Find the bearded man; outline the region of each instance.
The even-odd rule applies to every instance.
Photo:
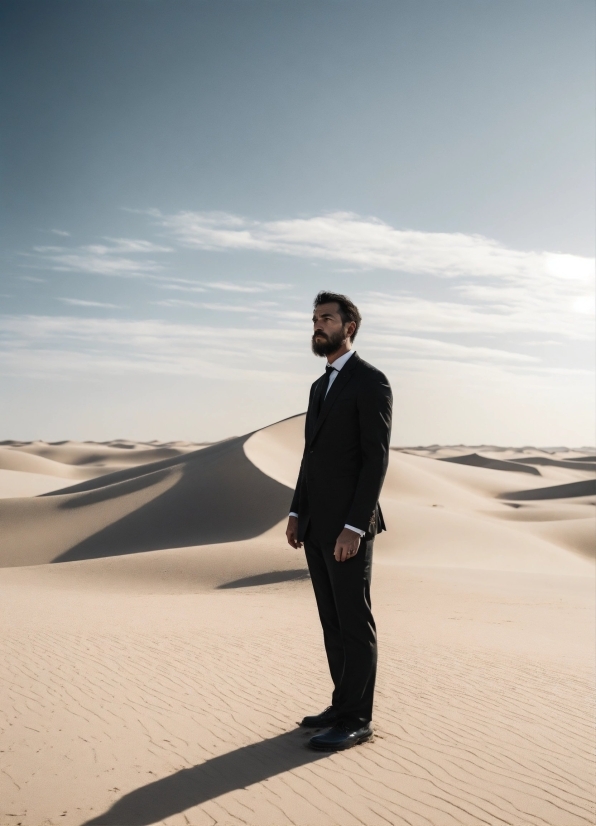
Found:
[[[370,739],[373,733],[371,724],[377,661],[376,627],[371,610],[370,587],[374,537],[386,528],[378,501],[388,464],[392,408],[392,391],[384,374],[360,358],[352,346],[361,323],[359,310],[347,296],[321,291],[314,300],[312,348],[315,355],[327,358],[325,373],[311,387],[305,427],[305,447],[286,532],[288,543],[294,548],[304,547],[322,627],[326,654],[334,688],[330,706],[320,714],[304,717],[301,726],[327,729],[309,739],[309,745],[318,750],[335,751],[351,747]]]

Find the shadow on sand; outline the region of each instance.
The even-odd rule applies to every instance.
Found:
[[[262,472],[245,455],[243,445],[250,433],[180,457],[121,471],[76,485],[40,498],[44,502],[55,500],[57,517],[66,523],[71,518],[85,519],[84,513],[99,526],[94,532],[55,557],[52,562],[64,562],[171,548],[239,541],[259,536],[287,516],[293,491]],[[156,489],[169,478],[178,478],[175,483],[130,512],[113,522],[105,502],[133,496],[152,487]],[[93,511],[98,505],[103,511]]]
[[[108,811],[86,822],[81,826],[148,826],[225,794],[263,781],[269,778],[324,758],[327,754],[309,750],[306,746],[307,739],[313,733],[302,729],[294,730],[208,760],[201,764],[148,784],[125,795],[112,805]]]
[[[290,581],[301,581],[309,579],[310,575],[308,569],[294,569],[290,570],[266,572],[266,573],[245,577],[218,585],[216,589],[230,589],[248,587],[253,587],[265,585],[274,584]]]
[[[497,498],[518,501],[542,500],[559,499],[591,496],[596,495],[596,480],[586,480],[546,487],[498,494]]]

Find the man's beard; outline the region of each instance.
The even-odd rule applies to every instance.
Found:
[[[314,334],[311,340],[311,345],[313,353],[318,356],[323,357],[328,356],[336,352],[345,343],[345,335],[343,331],[339,331],[328,335],[323,333],[319,333],[316,335],[324,336],[324,340],[317,340]]]

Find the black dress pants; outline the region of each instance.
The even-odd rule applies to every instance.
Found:
[[[377,662],[377,645],[375,624],[371,610],[370,589],[374,538],[368,540],[362,539],[357,554],[344,562],[337,562],[334,557],[335,542],[319,541],[309,527],[303,543],[323,630],[325,648],[334,687],[331,704],[345,722],[358,727],[371,722]]]

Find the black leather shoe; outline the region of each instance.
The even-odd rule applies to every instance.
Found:
[[[321,728],[333,726],[339,719],[337,712],[331,705],[321,713],[317,715],[306,716],[300,723],[301,726],[311,728]]]
[[[322,751],[337,751],[347,749],[369,740],[373,735],[373,730],[370,723],[357,729],[339,721],[334,726],[324,733],[313,736],[309,741],[309,746],[314,749]]]

